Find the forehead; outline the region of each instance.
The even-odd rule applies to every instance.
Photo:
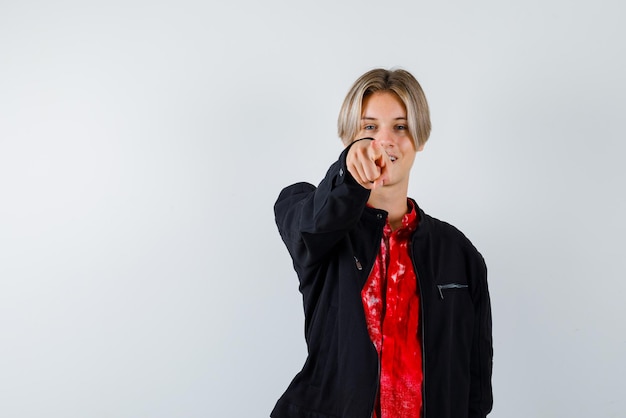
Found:
[[[395,119],[402,118],[406,118],[406,107],[396,93],[389,91],[378,91],[367,96],[363,99],[362,108],[362,118],[368,118],[391,117]]]

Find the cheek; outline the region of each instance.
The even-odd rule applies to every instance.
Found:
[[[405,154],[406,160],[410,163],[408,164],[412,165],[414,161],[416,156],[416,152],[414,148],[412,147],[410,147]]]
[[[372,133],[364,129],[359,129],[361,130],[357,131],[357,137],[356,139],[368,137],[372,137]]]
[[[402,149],[405,155],[411,154],[415,155],[417,153],[414,142],[410,139],[402,142]]]

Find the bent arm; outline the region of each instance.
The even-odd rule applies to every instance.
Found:
[[[370,195],[370,191],[358,184],[348,170],[346,164],[346,158],[351,146],[343,151],[338,160],[328,170],[325,177],[317,187],[307,183],[297,183],[282,190],[274,206],[275,218],[280,234],[296,264],[303,266],[311,265],[317,262],[327,254],[334,246],[358,221]]]

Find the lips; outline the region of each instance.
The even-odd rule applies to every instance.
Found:
[[[397,157],[392,155],[388,155],[390,160],[392,163],[396,161],[397,159]]]

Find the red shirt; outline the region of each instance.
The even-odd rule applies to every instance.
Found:
[[[409,242],[411,233],[416,229],[419,220],[415,209],[409,199],[410,211],[402,218],[402,226],[393,232],[388,221],[384,228],[380,248],[371,273],[361,293],[369,334],[378,352],[380,361],[380,382],[373,418],[419,418],[422,406],[422,383],[423,379],[421,343],[418,333],[419,315],[419,298],[417,288],[417,279],[409,253]]]

